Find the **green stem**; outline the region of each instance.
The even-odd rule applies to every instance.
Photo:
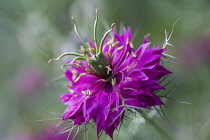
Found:
[[[61,68],[72,65],[74,61],[79,60],[87,60],[85,58],[81,57],[77,57],[74,59],[69,63],[61,66]]]
[[[55,61],[57,61],[63,57],[69,55],[77,56],[80,57],[84,57],[84,55],[70,52],[69,52],[62,54],[58,57],[56,59],[52,59],[47,62],[49,63]]]
[[[111,26],[111,29],[106,32],[103,37],[100,43],[99,49],[99,53],[102,53],[103,45],[104,42],[106,38],[111,31],[113,31],[115,24],[114,22]]]
[[[97,35],[97,29],[98,17],[99,17],[98,13],[98,9],[96,9],[96,17],[94,25],[94,41],[96,49],[96,53],[98,53],[98,48]]]
[[[88,48],[88,47],[84,41],[83,40],[80,34],[77,29],[76,22],[76,20],[72,17],[74,16],[71,17],[74,23],[74,29],[77,35],[85,47]]]

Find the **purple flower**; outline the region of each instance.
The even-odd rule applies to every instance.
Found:
[[[78,57],[65,66],[72,65],[72,68],[67,70],[65,73],[66,77],[69,81],[68,87],[69,91],[67,94],[63,94],[60,98],[67,106],[62,118],[63,120],[70,119],[74,121],[74,125],[86,124],[93,119],[97,127],[97,136],[99,137],[100,132],[103,131],[113,139],[113,133],[117,128],[123,119],[127,109],[141,110],[142,109],[149,109],[153,106],[160,105],[164,105],[163,101],[158,96],[154,94],[154,91],[165,88],[158,84],[159,80],[164,76],[171,73],[167,69],[160,65],[160,59],[164,56],[163,53],[167,49],[159,49],[159,45],[149,49],[148,35],[144,36],[143,44],[135,51],[132,44],[132,36],[130,28],[124,28],[122,34],[118,34],[115,28],[113,28],[106,32],[99,46],[94,33],[94,42],[90,41],[87,43],[83,43],[82,49],[80,50],[81,54],[70,53],[66,53],[51,61],[55,61],[66,55],[74,55]],[[113,37],[109,38],[106,36],[112,31]],[[77,34],[79,35],[78,31],[76,30]]]

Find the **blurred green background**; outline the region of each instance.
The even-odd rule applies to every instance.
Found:
[[[87,0],[0,0],[0,7],[0,87],[1,91],[0,104],[0,139],[7,140],[30,140],[34,139],[47,140],[44,135],[47,130],[53,131],[53,127],[60,121],[53,121],[29,122],[36,120],[54,119],[59,118],[45,111],[60,113],[64,111],[66,106],[58,100],[61,94],[67,93],[64,86],[67,82],[64,78],[63,73],[64,69],[59,68],[67,59],[54,63],[48,64],[47,61],[66,51],[76,51],[80,45],[80,42],[73,30],[73,24],[69,17],[73,16],[77,21],[79,29],[85,41],[93,37],[93,25],[95,17],[95,9],[99,8],[100,21],[99,22],[99,36],[103,34],[104,30],[114,22],[119,30],[120,25],[129,26],[135,35],[134,44],[137,48],[142,41],[143,36],[148,33],[151,33],[150,40],[153,45],[162,45],[165,38],[164,34],[164,30],[170,31],[174,22],[180,18],[174,29],[173,35],[170,41],[175,47],[169,47],[168,52],[179,59],[174,60],[180,63],[169,66],[170,70],[180,74],[166,89],[170,90],[175,84],[179,83],[170,93],[169,97],[184,101],[191,103],[191,106],[170,100],[165,101],[167,106],[163,108],[166,115],[171,125],[166,124],[156,112],[152,119],[154,123],[145,122],[141,119],[129,120],[124,122],[118,136],[117,131],[115,138],[121,140],[165,140],[169,139],[178,140],[206,140],[210,139],[210,88],[209,84],[210,70],[210,0],[204,0],[132,0],[128,1],[124,0],[109,0],[103,1]],[[90,128],[89,135],[89,139],[97,139],[95,129]],[[83,139],[82,131],[77,138],[78,139]],[[109,139],[108,136],[102,136],[102,139]],[[63,137],[58,140],[64,140],[67,136]]]

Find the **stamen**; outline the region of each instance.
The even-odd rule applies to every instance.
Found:
[[[114,37],[113,37],[106,43],[109,44],[113,44],[114,41]]]
[[[135,48],[133,46],[133,43],[131,42],[129,43],[131,48]]]
[[[90,96],[91,95],[91,91],[89,90],[87,90],[87,95]]]
[[[107,58],[108,56],[108,61],[111,62],[112,58],[111,54],[108,52],[106,52]]]
[[[82,53],[85,53],[86,51],[85,47],[83,45],[79,46],[82,48],[79,50],[78,51]]]
[[[110,67],[110,64],[109,66],[105,66],[107,69],[107,75],[109,75],[112,70]]]
[[[83,89],[81,92],[86,95],[86,93]]]
[[[116,50],[120,50],[124,48],[124,46],[121,46],[116,49]]]
[[[82,73],[78,76],[83,76],[87,74],[88,73]]]
[[[72,87],[72,85],[67,84],[66,87]]]
[[[90,73],[92,72],[91,69],[85,68],[85,72],[86,71]]]
[[[95,54],[96,52],[97,51],[93,48],[91,48],[90,51]]]
[[[86,45],[87,43],[88,48],[85,53],[87,56],[91,56],[96,53],[95,49],[91,47],[91,46],[87,41]],[[87,53],[88,53],[88,54],[87,55]]]
[[[112,45],[113,47],[117,46],[120,42],[118,41],[113,44]]]
[[[124,46],[121,46],[117,48],[113,53],[113,54],[117,53],[115,52],[124,48]]]
[[[125,78],[129,81],[132,81],[132,78],[129,77]]]
[[[78,76],[74,81],[74,83],[78,82],[81,76]]]
[[[115,77],[114,80],[113,78],[111,82],[113,87],[114,86],[117,84],[116,79]]]
[[[110,51],[113,47],[111,43],[109,46],[108,52],[110,52]]]
[[[133,52],[130,53],[135,57],[137,57],[137,55]]]
[[[73,93],[75,92],[71,89],[69,89],[67,90],[71,93]]]
[[[98,65],[98,66],[101,70],[103,68],[102,65]]]

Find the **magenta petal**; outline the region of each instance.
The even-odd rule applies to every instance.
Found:
[[[60,99],[59,100],[65,103],[69,101],[71,99],[72,95],[73,94],[68,93],[66,94],[61,95]]]
[[[85,98],[85,96],[83,95],[79,95],[75,96],[72,96],[70,100],[68,102],[68,107],[66,109],[64,114],[62,118],[65,119],[67,119],[71,117],[81,110],[81,107],[83,103],[83,101]]]
[[[134,81],[138,81],[140,78],[140,81],[145,81],[149,79],[146,75],[146,74],[140,71],[132,71],[128,76]]]
[[[65,73],[67,79],[71,82],[73,82],[73,75],[71,70],[67,70]]]
[[[98,107],[98,103],[96,98],[98,97],[96,96],[92,97],[91,97],[86,100],[83,107],[83,115],[84,113],[85,122],[87,122],[91,119],[92,119],[95,114],[97,113],[99,108]]]
[[[144,102],[146,102],[148,106],[162,105],[164,105],[163,101],[158,97],[155,95],[153,96],[143,96],[145,97]]]
[[[143,44],[148,43],[148,37],[151,35],[149,34],[148,34],[144,36]]]
[[[148,47],[150,43],[145,43],[147,44],[142,44],[137,50],[135,53],[137,54],[137,59],[140,60],[143,55],[145,51]]]
[[[79,124],[81,124],[81,122],[84,122],[84,118],[82,114],[82,112],[78,112],[80,113],[76,114],[75,118],[74,123],[75,126]]]

